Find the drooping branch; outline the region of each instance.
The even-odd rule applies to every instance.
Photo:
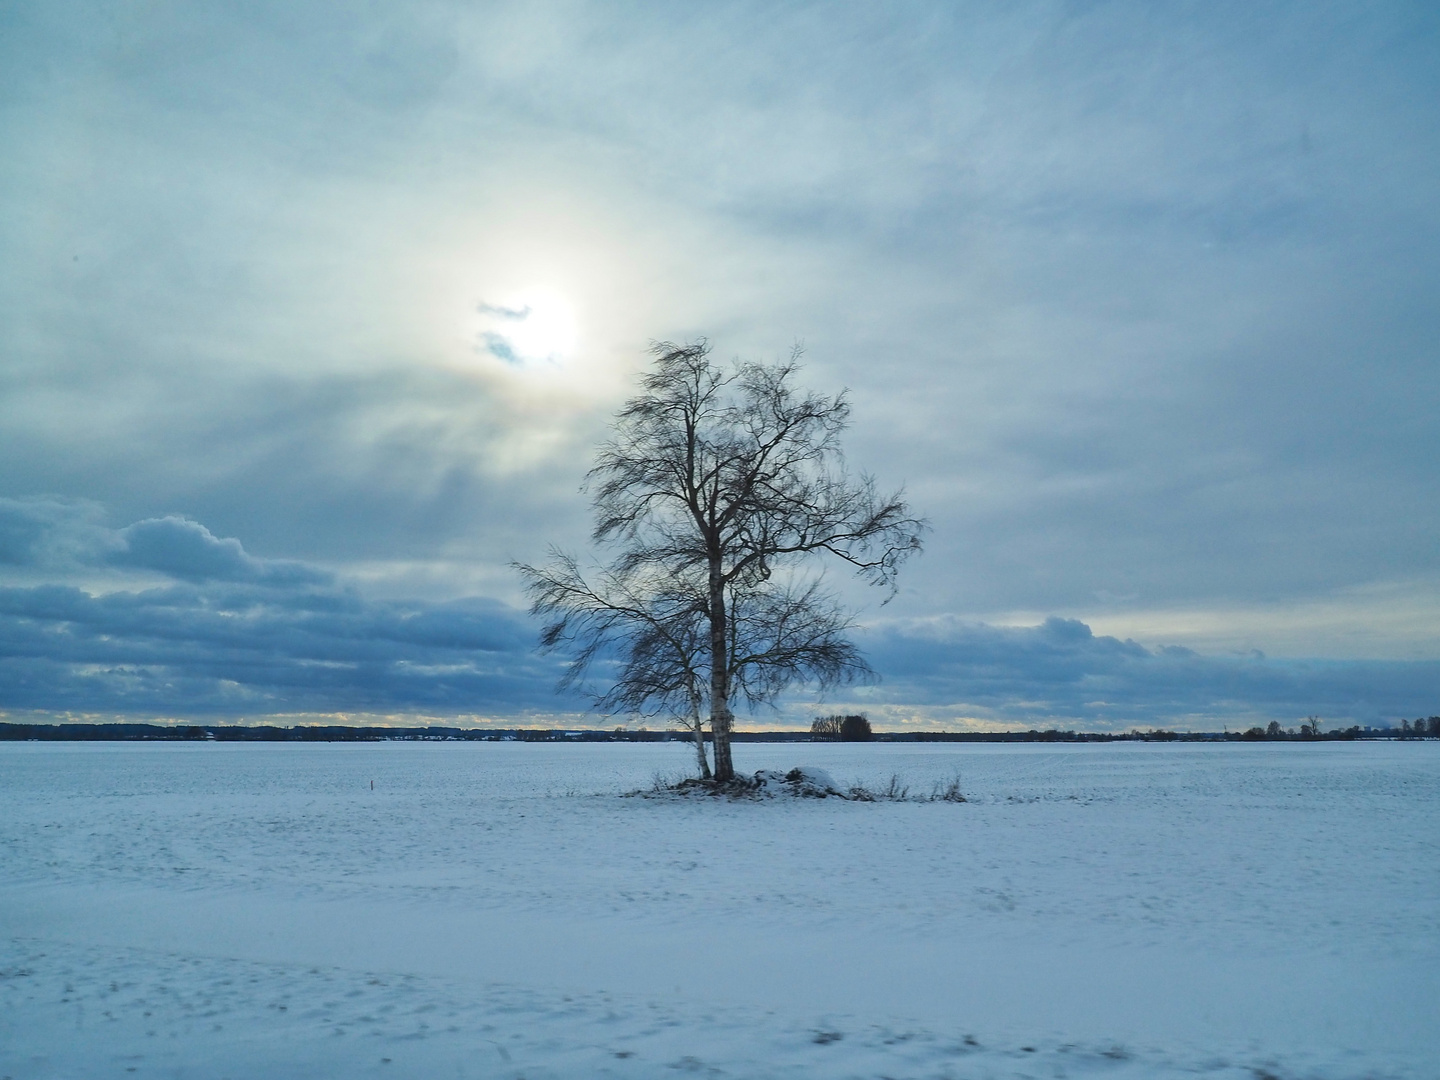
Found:
[[[571,661],[560,687],[579,686],[603,649],[617,642],[629,643],[628,661],[638,675],[651,670],[641,681],[645,686],[668,686],[684,679],[672,671],[663,677],[657,674],[661,667],[699,669],[701,651],[695,643],[697,624],[705,617],[694,593],[680,582],[656,577],[645,579],[602,573],[599,585],[591,586],[572,557],[552,549],[550,563],[543,568],[518,563],[513,566],[524,577],[531,602],[531,613],[551,620],[541,630],[540,645],[545,652],[567,644],[571,649]],[[634,701],[627,711],[643,711],[641,705],[649,696],[612,688],[597,699],[597,705],[611,699],[618,706]]]
[[[785,689],[798,682],[811,684],[821,691],[873,677],[873,671],[846,635],[854,623],[816,581],[797,589],[768,585],[734,591],[731,606],[731,649],[729,655],[734,689],[752,707],[771,704]]]
[[[594,706],[601,711],[668,715],[684,723],[694,736],[701,776],[710,776],[701,726],[707,652],[704,625],[707,617],[697,593],[682,581],[654,575],[642,578],[602,572],[598,586],[589,584],[572,557],[552,549],[550,562],[544,569],[517,563],[514,568],[526,579],[532,613],[551,620],[541,630],[541,650],[571,646],[571,662],[560,682],[560,688],[581,686],[599,658],[612,648],[618,650],[618,666],[605,690],[591,695]]]

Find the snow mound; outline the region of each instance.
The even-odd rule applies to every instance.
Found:
[[[840,788],[827,771],[813,766],[793,768],[787,772],[760,769],[752,777],[738,776],[730,781],[721,782],[705,779],[689,778],[674,784],[666,784],[657,776],[656,783],[649,791],[637,790],[626,794],[648,798],[728,796],[732,798],[774,798],[778,797],[851,799],[853,795]]]
[[[846,797],[829,773],[816,767],[807,766],[794,768],[786,773],[770,770],[759,770],[753,775],[756,793],[767,796],[785,796],[811,798]]]

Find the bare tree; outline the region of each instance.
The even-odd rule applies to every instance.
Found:
[[[711,363],[706,341],[687,345],[657,344],[653,369],[642,379],[642,393],[624,405],[589,477],[596,520],[593,539],[614,553],[605,573],[609,587],[646,596],[652,582],[685,582],[705,645],[697,675],[703,674],[718,782],[734,778],[730,740],[735,700],[767,701],[799,678],[831,683],[853,676],[863,662],[842,635],[849,623],[815,582],[781,585],[791,566],[811,556],[832,555],[871,583],[892,589],[900,562],[919,549],[924,523],[912,517],[900,495],[878,495],[872,478],[847,474],[838,442],[850,414],[844,394],[830,398],[799,392],[790,385],[798,365],[798,351],[784,364],[739,363],[727,370]],[[546,572],[525,568],[538,609],[572,626],[563,601],[546,607]],[[552,645],[568,633],[554,623]]]
[[[712,778],[705,747],[702,709],[708,700],[709,629],[703,588],[670,574],[633,574],[623,577],[602,569],[594,586],[587,581],[572,557],[556,551],[545,568],[515,564],[527,581],[532,613],[550,618],[540,637],[543,650],[568,645],[575,651],[560,688],[580,685],[598,661],[608,659],[609,687],[592,698],[600,710],[667,714],[692,732],[701,777]],[[844,637],[852,623],[815,581],[796,589],[763,582],[731,589],[729,600],[728,682],[734,694],[753,706],[769,704],[789,685],[800,679],[826,688],[873,674],[855,647]]]

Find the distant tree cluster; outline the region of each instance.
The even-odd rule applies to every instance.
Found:
[[[1413,723],[1402,718],[1400,725],[1400,731],[1401,737],[1440,737],[1440,716],[1431,716],[1427,718],[1417,718]]]
[[[1440,717],[1421,718],[1414,721],[1413,725],[1407,720],[1402,720],[1399,728],[1373,728],[1354,725],[1348,728],[1338,728],[1326,731],[1319,717],[1313,715],[1305,718],[1296,728],[1285,728],[1277,721],[1272,721],[1265,727],[1255,726],[1229,738],[1250,741],[1303,741],[1324,740],[1328,741],[1394,737],[1409,738],[1433,736],[1440,737]]]
[[[864,714],[848,715],[835,714],[815,719],[811,727],[811,736],[816,739],[847,742],[856,742],[869,741],[874,737],[868,717]]]

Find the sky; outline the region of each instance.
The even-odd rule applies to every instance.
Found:
[[[1329,727],[1440,713],[1440,13],[1425,3],[943,3],[853,4],[16,2],[0,5],[0,708],[10,720],[119,719],[605,725],[581,696],[554,693],[564,656],[540,655],[512,561],[589,550],[584,471],[657,340],[709,339],[718,359],[774,360],[803,344],[805,386],[851,396],[847,458],[908,498],[932,529],[890,603],[831,568],[879,681],[817,698],[803,689],[741,726],[806,725],[814,714],[863,707],[880,728],[1225,728],[1318,715]]]

